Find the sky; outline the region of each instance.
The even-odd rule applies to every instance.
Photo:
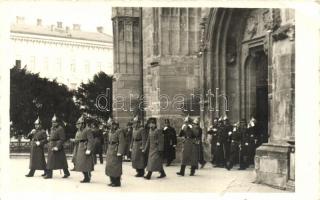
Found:
[[[57,21],[62,21],[64,26],[68,26],[72,29],[72,24],[81,24],[81,30],[88,31],[96,31],[96,27],[100,26],[104,26],[104,32],[108,34],[112,35],[111,7],[105,3],[101,2],[72,2],[18,2],[12,3],[9,7],[10,22],[14,24],[16,20],[16,16],[21,16],[25,17],[25,23],[30,24],[36,24],[37,19],[40,18],[42,19],[42,24],[47,25],[56,24]]]

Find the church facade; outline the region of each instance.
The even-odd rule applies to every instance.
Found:
[[[143,118],[158,117],[158,124],[162,125],[164,119],[169,118],[177,130],[181,126],[183,118],[188,114],[201,117],[201,127],[206,131],[215,117],[228,116],[231,122],[235,123],[241,119],[249,120],[252,116],[257,119],[264,142],[256,151],[255,164],[256,182],[265,184],[284,189],[294,189],[294,132],[295,60],[295,25],[294,10],[288,9],[265,8],[253,9],[211,8],[113,8],[114,46],[114,71],[115,81],[113,85],[114,107],[114,116],[123,124],[132,118],[137,108],[141,106],[144,110],[141,114]]]

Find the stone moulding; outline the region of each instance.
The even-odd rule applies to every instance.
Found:
[[[295,26],[292,24],[288,24],[284,25],[280,27],[275,31],[273,32],[272,36],[275,42],[276,41],[283,40],[287,38],[289,38],[291,41],[294,40],[295,30]]]

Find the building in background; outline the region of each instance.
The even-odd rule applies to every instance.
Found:
[[[81,31],[81,24],[73,24],[73,27],[64,26],[62,22],[57,22],[57,24],[48,26],[43,24],[41,19],[37,19],[34,25],[26,24],[23,17],[16,17],[16,23],[11,25],[11,35],[10,33],[13,61],[12,66],[16,65],[25,66],[30,71],[34,73],[39,73],[40,77],[45,77],[51,79],[55,79],[60,83],[67,85],[71,89],[76,89],[82,82],[86,83],[90,79],[98,72],[102,71],[108,74],[113,74],[113,41],[112,36],[104,33],[102,27],[97,27],[97,32],[91,32]]]
[[[174,109],[172,105],[177,95],[188,97],[192,93],[199,94],[204,98],[198,102],[200,109],[201,126],[205,131],[211,125],[213,118],[227,115],[232,123],[245,119],[249,120],[252,116],[257,119],[264,144],[256,150],[255,164],[256,182],[270,185],[280,188],[293,189],[295,177],[295,163],[294,159],[295,139],[295,132],[294,128],[295,120],[295,26],[294,9],[275,9],[265,8],[253,9],[205,8],[127,8],[113,8],[112,14],[114,33],[114,76],[117,80],[113,85],[113,96],[121,95],[124,99],[125,109],[114,110],[114,116],[123,124],[132,118],[132,114],[128,110],[133,102],[131,98],[144,97],[145,118],[152,117],[158,117],[158,125],[163,125],[164,119],[169,118],[175,128],[179,129],[186,114],[180,109]],[[170,109],[161,109],[168,105]]]

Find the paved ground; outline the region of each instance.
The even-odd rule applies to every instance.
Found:
[[[122,187],[116,188],[108,187],[109,180],[104,173],[104,165],[98,164],[95,166],[95,170],[92,174],[92,183],[80,183],[79,181],[83,178],[81,173],[77,172],[71,172],[71,176],[67,179],[62,179],[62,174],[58,170],[54,171],[54,175],[53,179],[45,180],[41,177],[42,171],[37,171],[34,177],[30,178],[26,178],[24,175],[28,172],[28,159],[24,158],[14,158],[9,160],[11,182],[9,181],[10,192],[38,192],[40,187],[42,192],[74,192],[78,191],[99,192],[109,191],[118,192],[213,192],[222,194],[228,192],[275,192],[277,193],[286,191],[279,190],[263,185],[251,183],[254,181],[254,173],[252,168],[245,171],[239,171],[236,169],[229,171],[219,168],[214,168],[210,165],[206,165],[205,168],[197,171],[196,176],[192,177],[188,175],[184,177],[179,177],[175,174],[179,169],[178,165],[167,167],[165,169],[167,177],[163,179],[157,179],[158,173],[155,173],[150,181],[134,177],[135,172],[131,167],[131,163],[127,162],[124,163],[123,168],[124,173],[122,179]],[[187,173],[189,174],[189,169],[187,169]],[[70,167],[72,166],[69,161]]]

